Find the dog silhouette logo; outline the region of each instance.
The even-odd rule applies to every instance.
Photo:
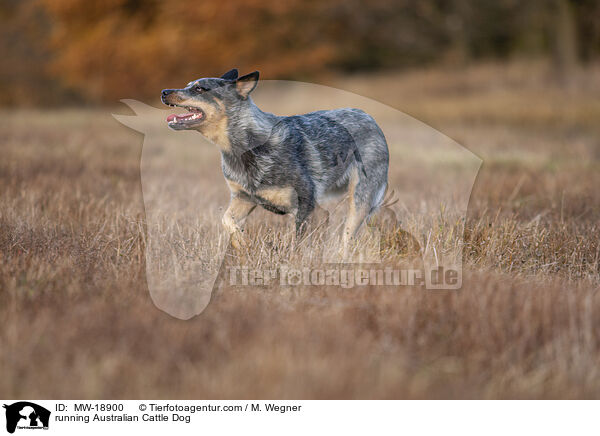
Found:
[[[6,430],[10,433],[14,433],[16,429],[48,429],[51,412],[43,407],[31,402],[22,401],[7,405],[2,405],[6,410]]]

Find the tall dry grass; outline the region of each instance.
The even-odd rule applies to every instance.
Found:
[[[578,73],[576,85],[567,89],[554,83],[543,65],[521,63],[507,66],[480,66],[461,71],[430,71],[393,76],[345,79],[340,86],[377,97],[427,122],[483,157],[484,163],[475,184],[466,221],[463,287],[458,291],[428,291],[420,287],[343,289],[328,287],[242,289],[229,286],[222,274],[207,310],[191,321],[179,321],[156,309],[149,298],[145,274],[147,239],[139,166],[142,136],[117,124],[105,110],[7,111],[1,116],[0,215],[0,396],[7,398],[485,398],[596,398],[600,396],[600,245],[598,241],[600,164],[600,89],[594,69]],[[274,222],[284,239],[278,239],[264,213],[250,222],[249,234],[257,235],[245,253],[228,252],[228,262],[263,265],[273,263],[274,244],[285,246],[285,221]],[[382,234],[382,246],[389,260],[411,256],[395,227]],[[404,181],[392,166],[390,177]]]

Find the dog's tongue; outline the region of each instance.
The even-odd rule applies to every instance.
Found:
[[[172,114],[167,117],[166,121],[169,122],[177,121],[178,122],[186,120],[193,117],[198,114],[190,113],[185,113],[187,114],[180,115]]]

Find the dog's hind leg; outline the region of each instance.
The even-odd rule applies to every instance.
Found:
[[[242,233],[242,226],[247,216],[255,209],[256,204],[248,200],[241,198],[238,196],[232,196],[229,206],[222,219],[222,223],[223,225],[230,235],[232,245],[236,250],[246,245]]]
[[[304,183],[298,183],[295,189],[296,203],[297,207],[295,212],[296,238],[298,242],[303,237],[306,232],[307,228],[310,224],[308,221],[316,206],[316,202],[314,190],[314,186],[308,180],[303,180]]]
[[[351,242],[358,232],[358,231],[368,215],[368,208],[364,207],[364,205],[357,205],[355,200],[350,196],[350,203],[346,220],[344,227],[343,240],[342,242],[343,246],[343,259],[346,260],[348,256],[349,247]]]
[[[364,219],[365,219],[367,210],[359,203],[357,206],[356,189],[359,183],[359,173],[357,168],[355,167],[349,178],[348,189],[348,211],[344,226],[342,245],[344,262],[347,259],[350,242],[357,232]]]
[[[348,213],[344,227],[343,240],[343,259],[347,259],[350,243],[357,234],[361,226],[370,215],[378,208],[381,203],[387,183],[379,184],[379,186],[367,177],[363,177],[356,168],[350,178],[348,187],[349,203]]]

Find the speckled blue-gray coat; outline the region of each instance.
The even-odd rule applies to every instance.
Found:
[[[218,146],[222,155],[222,170],[231,191],[231,202],[223,218],[223,224],[231,234],[234,245],[244,243],[241,234],[243,222],[257,205],[275,213],[295,215],[297,234],[304,232],[304,224],[318,203],[333,196],[349,195],[349,208],[344,228],[344,241],[346,245],[356,233],[365,219],[382,204],[387,186],[389,154],[385,136],[372,117],[359,109],[348,108],[315,112],[293,116],[278,116],[264,112],[255,105],[249,95],[257,85],[259,73],[255,72],[239,77],[236,69],[226,72],[221,78],[204,78],[190,82],[184,89],[166,89],[162,91],[162,103],[186,108],[190,113],[182,115],[172,115],[167,119],[169,127],[175,130],[197,130]]]

